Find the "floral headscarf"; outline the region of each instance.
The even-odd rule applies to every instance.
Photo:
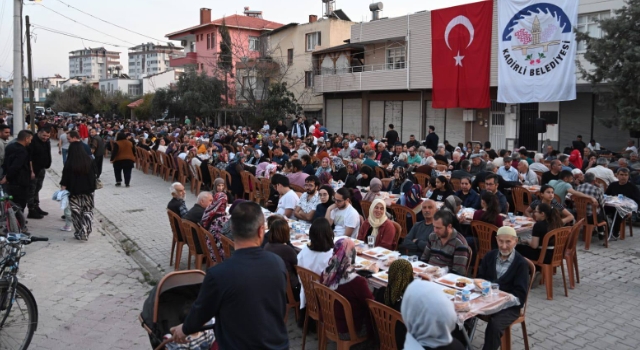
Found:
[[[393,182],[394,186],[392,187],[395,189],[399,189],[407,178],[407,174],[406,173],[405,168],[401,167],[397,167],[396,170],[397,171],[399,172],[399,176],[398,179],[394,179]]]
[[[349,162],[348,165],[349,166],[353,168],[353,175],[357,175],[358,173],[359,167],[357,163],[353,162]]]
[[[333,156],[333,166],[334,164],[335,171],[337,171],[345,167],[344,164],[344,163],[340,157],[335,156],[334,158]]]
[[[372,178],[369,187],[370,191],[364,196],[363,200],[372,202],[379,195],[381,190],[382,190],[382,184],[381,180],[377,178]]]
[[[328,266],[322,274],[321,277],[321,283],[333,290],[336,290],[339,285],[350,282],[352,280],[357,276],[352,265],[352,260],[356,253],[354,243],[348,236],[335,242],[332,256],[329,261]]]
[[[206,238],[206,244],[213,262],[217,262],[217,256],[220,256],[223,260],[224,252],[220,236],[223,235],[225,225],[229,219],[229,217],[226,212],[227,200],[227,196],[224,192],[219,192],[214,195],[212,203],[205,210],[202,219],[200,223],[202,227],[206,229],[213,235],[215,242],[211,242],[208,236]],[[214,249],[217,249],[218,254],[215,254]]]
[[[327,172],[322,172],[319,177],[319,178],[321,185],[330,185],[331,183],[332,178],[333,180],[331,173]]]
[[[223,192],[218,192],[214,194],[212,203],[205,209],[201,222],[202,227],[209,230],[213,220],[221,215],[226,215],[226,208],[228,199],[226,194]]]
[[[360,151],[356,149],[353,149],[350,153],[350,157],[353,158],[359,158],[360,154]]]
[[[420,185],[418,184],[414,184],[411,188],[410,192],[406,193],[406,206],[412,209],[414,208],[423,202],[421,194],[422,193],[422,189]]]

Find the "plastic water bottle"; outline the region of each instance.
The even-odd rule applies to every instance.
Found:
[[[400,204],[404,206],[405,204],[406,206],[406,201],[405,194],[406,193],[402,192],[400,194]]]
[[[618,194],[618,200],[622,201],[624,199],[624,195],[622,194]]]

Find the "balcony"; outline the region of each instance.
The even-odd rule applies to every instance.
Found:
[[[183,52],[181,53],[170,54],[170,67],[183,67],[189,65],[197,65],[197,52],[189,52],[185,53]]]
[[[313,88],[314,93],[323,93],[347,91],[393,90],[407,88],[407,71],[405,62],[398,62],[391,64],[380,64],[348,67],[332,69],[322,69],[319,76],[315,74]]]

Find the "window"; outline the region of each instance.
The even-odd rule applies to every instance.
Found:
[[[293,65],[293,60],[294,54],[293,49],[288,49],[287,55],[287,59],[288,65]]]
[[[313,72],[311,71],[306,71],[305,74],[305,88],[312,88],[313,86]]]
[[[387,69],[393,70],[394,69],[405,69],[405,47],[400,48],[395,48],[387,49]]]
[[[214,50],[215,48],[215,32],[214,32],[210,34],[210,43],[209,45],[210,49]]]
[[[250,93],[255,91],[256,87],[256,77],[250,76],[246,76],[242,77],[242,88],[241,86],[242,91],[242,95],[249,95]]]
[[[259,49],[259,38],[257,37],[250,36],[249,39],[249,50],[252,51],[258,51]]]
[[[207,48],[209,51],[210,47],[210,34],[207,34],[207,42],[206,46],[207,44]]]
[[[312,33],[306,34],[306,51],[311,51],[315,50],[316,46],[320,46],[321,44],[321,32],[316,32]]]
[[[588,33],[590,37],[595,38],[600,38],[605,34],[600,28],[599,23],[596,21],[607,19],[611,17],[610,11],[605,11],[596,13],[584,14],[578,16],[577,30],[583,32]],[[586,51],[586,42],[582,41],[578,43],[578,52],[582,52]]]

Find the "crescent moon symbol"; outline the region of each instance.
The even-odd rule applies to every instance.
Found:
[[[460,15],[452,19],[448,24],[445,31],[445,42],[451,51],[451,48],[448,41],[451,30],[457,25],[461,25],[465,26],[468,30],[470,34],[470,39],[467,49],[473,41],[474,37],[474,29],[473,25],[469,19],[465,16]]]

